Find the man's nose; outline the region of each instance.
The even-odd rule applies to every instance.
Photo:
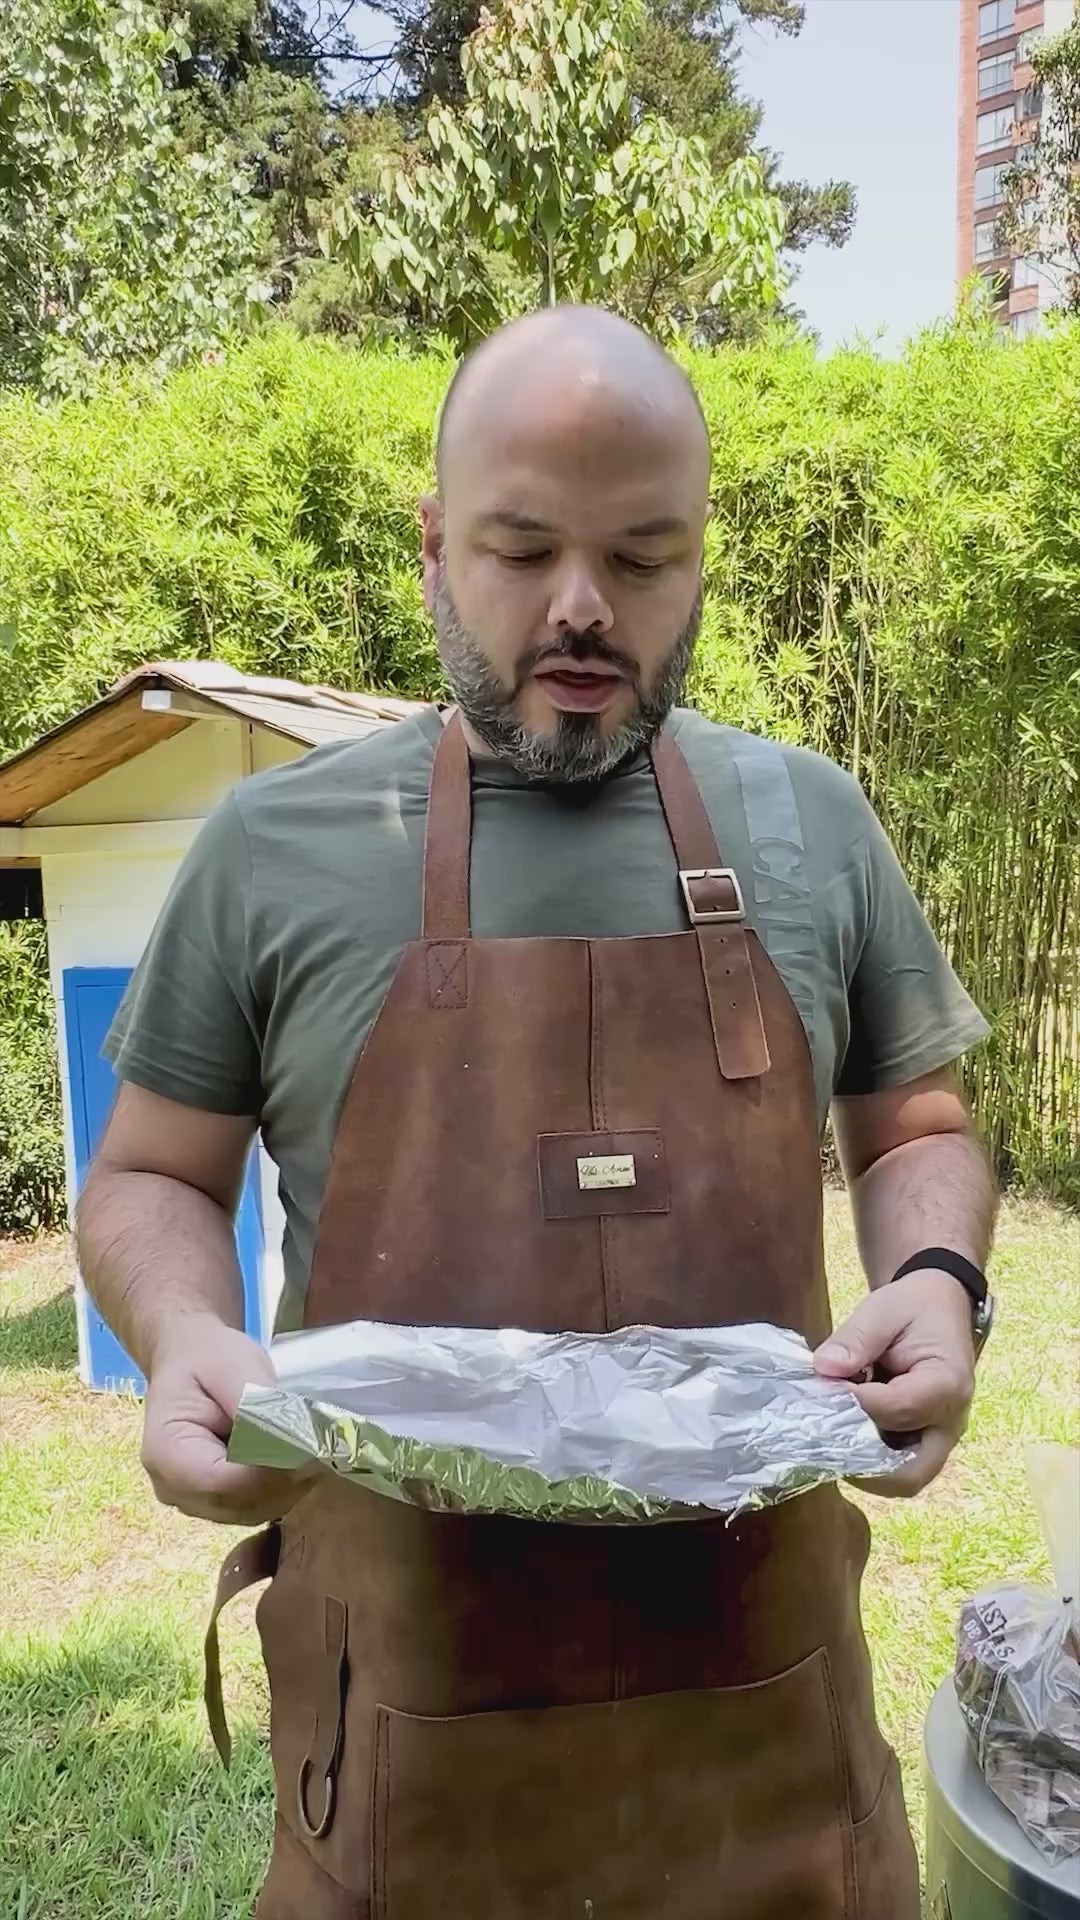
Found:
[[[602,587],[590,567],[580,562],[571,562],[561,567],[553,584],[548,617],[552,628],[556,633],[568,628],[581,632],[594,631],[606,633],[613,624],[612,610]]]

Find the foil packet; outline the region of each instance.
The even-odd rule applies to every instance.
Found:
[[[231,1461],[280,1468],[308,1467],[313,1462],[376,1492],[432,1510],[565,1522],[626,1523],[737,1514],[773,1504],[830,1481],[891,1473],[913,1456],[888,1446],[847,1385],[818,1377],[806,1342],[794,1332],[762,1324],[713,1329],[629,1327],[601,1335],[414,1326],[360,1321],[282,1336],[270,1348],[278,1384],[245,1388],[228,1445]]]

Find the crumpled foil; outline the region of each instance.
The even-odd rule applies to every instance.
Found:
[[[738,1513],[777,1502],[829,1481],[890,1473],[913,1457],[888,1446],[847,1385],[819,1378],[803,1337],[768,1324],[690,1330],[633,1326],[602,1335],[414,1326],[360,1321],[283,1336],[271,1348],[279,1384],[245,1388],[228,1445],[231,1461],[288,1469],[318,1461],[347,1479],[410,1504],[465,1514],[500,1514],[559,1522],[624,1523]]]

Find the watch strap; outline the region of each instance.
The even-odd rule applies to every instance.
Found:
[[[965,1288],[977,1309],[985,1306],[988,1290],[986,1277],[976,1265],[964,1256],[950,1249],[939,1247],[928,1247],[917,1252],[904,1261],[892,1276],[893,1282],[916,1270],[935,1269],[947,1272]]]

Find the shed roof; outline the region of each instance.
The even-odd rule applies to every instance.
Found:
[[[309,747],[336,739],[360,738],[419,710],[420,703],[380,695],[349,692],[288,680],[246,675],[220,661],[167,661],[144,664],[120,680],[102,697],[0,765],[0,825],[19,825],[33,814],[201,719],[227,715],[285,736]]]

